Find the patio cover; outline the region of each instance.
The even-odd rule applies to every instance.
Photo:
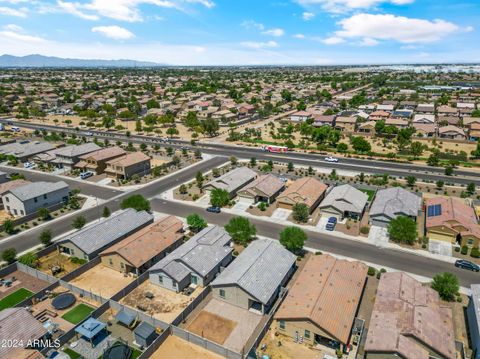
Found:
[[[88,318],[84,323],[79,326],[75,328],[75,332],[76,332],[90,340],[103,330],[106,326],[106,324],[93,318]]]
[[[136,317],[132,314],[128,313],[124,310],[122,309],[123,310],[119,311],[115,317],[116,320],[127,326],[129,326],[134,322],[135,318]]]

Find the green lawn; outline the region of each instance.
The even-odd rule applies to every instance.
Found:
[[[13,307],[27,298],[33,295],[34,293],[24,288],[19,288],[19,289],[7,296],[1,300],[0,301],[0,311],[4,309]]]
[[[358,189],[361,191],[367,194],[368,196],[368,201],[371,202],[375,194],[375,191],[374,190],[362,189]]]
[[[69,348],[66,348],[62,351],[65,353],[72,359],[77,359],[81,357],[81,355],[73,350]]]
[[[76,325],[82,321],[87,317],[96,309],[85,304],[81,303],[63,315],[62,318],[71,323]]]

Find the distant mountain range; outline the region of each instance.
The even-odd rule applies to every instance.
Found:
[[[107,67],[111,68],[113,67],[117,68],[124,67],[153,67],[164,66],[166,65],[153,62],[138,61],[132,60],[107,60],[85,59],[75,59],[52,57],[34,54],[20,57],[6,54],[0,56],[0,67],[4,68],[8,67],[13,68],[40,68],[44,67],[48,68],[61,67]]]

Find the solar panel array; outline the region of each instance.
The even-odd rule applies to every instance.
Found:
[[[427,207],[427,215],[428,217],[432,217],[441,215],[441,206],[440,204],[436,204]]]

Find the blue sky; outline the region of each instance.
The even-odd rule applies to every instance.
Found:
[[[145,60],[174,65],[182,65],[333,64],[430,63],[453,62],[480,62],[479,29],[480,1],[474,0],[226,0],[0,0],[0,53],[23,55],[35,53],[60,57]]]

